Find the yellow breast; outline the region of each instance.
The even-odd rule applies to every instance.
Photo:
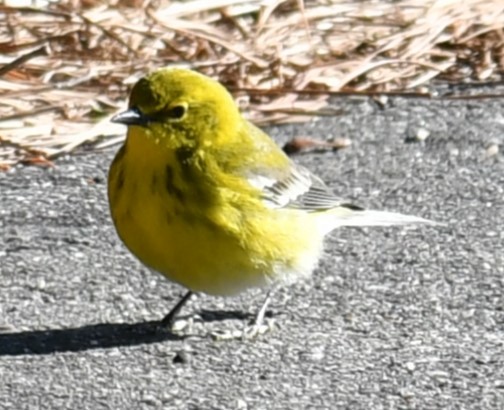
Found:
[[[265,208],[250,208],[238,199],[223,193],[211,201],[198,200],[198,195],[191,195],[191,188],[185,185],[176,166],[176,159],[165,155],[162,161],[153,160],[153,153],[149,154],[150,161],[142,161],[136,151],[134,158],[128,156],[129,147],[123,147],[116,156],[109,175],[109,199],[112,217],[119,236],[131,252],[145,264],[191,290],[216,295],[234,294],[252,287],[261,287],[274,282],[297,279],[301,275],[308,275],[316,264],[320,252],[321,242],[313,233],[313,223],[301,212],[290,210],[273,210]]]

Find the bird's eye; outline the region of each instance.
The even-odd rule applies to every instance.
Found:
[[[170,107],[165,113],[169,118],[176,119],[180,119],[185,115],[187,107],[184,105],[175,105],[177,106]]]

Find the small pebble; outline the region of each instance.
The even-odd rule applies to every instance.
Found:
[[[424,141],[429,137],[430,133],[430,131],[425,128],[409,128],[407,132],[406,139],[405,137],[405,142],[410,143],[420,142]]]
[[[187,353],[183,351],[180,351],[176,353],[172,360],[173,363],[176,364],[185,364],[189,362],[189,357]]]
[[[408,362],[405,364],[405,368],[410,372],[413,372],[414,371],[416,367],[414,363],[412,362]]]
[[[495,143],[494,143],[487,147],[487,148],[485,152],[485,156],[488,157],[492,157],[498,155],[499,151],[499,145]]]

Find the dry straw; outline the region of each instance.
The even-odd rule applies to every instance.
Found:
[[[301,120],[315,114],[332,114],[327,105],[330,95],[360,92],[370,94],[409,90],[415,95],[429,94],[424,86],[436,76],[451,81],[488,80],[502,74],[504,65],[504,1],[498,0],[303,1],[201,0],[178,2],[129,0],[110,2],[94,0],[34,1],[30,7],[19,7],[20,1],[5,1],[0,11],[0,167],[5,168],[18,162],[47,164],[49,160],[85,144],[101,147],[117,142],[124,130],[109,122],[110,115],[122,108],[129,88],[141,75],[157,67],[181,63],[219,79],[232,89],[247,115],[257,123],[276,123]]]

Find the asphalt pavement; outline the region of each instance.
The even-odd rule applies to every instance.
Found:
[[[106,173],[116,148],[101,152],[84,150],[56,161],[55,168],[17,167],[0,175],[0,409],[251,409],[504,409],[504,156],[504,103],[498,100],[426,101],[392,98],[383,104],[368,100],[341,100],[334,103],[346,113],[303,124],[271,128],[270,132],[281,144],[297,135],[322,138],[347,137],[353,145],[337,152],[309,152],[297,155],[295,159],[317,173],[339,194],[367,207],[417,215],[446,223],[442,227],[340,229],[327,238],[324,258],[310,280],[278,290],[267,315],[273,330],[253,340],[215,340],[213,333],[242,328],[261,302],[264,294],[257,290],[235,298],[198,297],[184,310],[177,334],[155,332],[155,325],[185,291],[142,266],[122,245],[111,223],[106,196]]]

